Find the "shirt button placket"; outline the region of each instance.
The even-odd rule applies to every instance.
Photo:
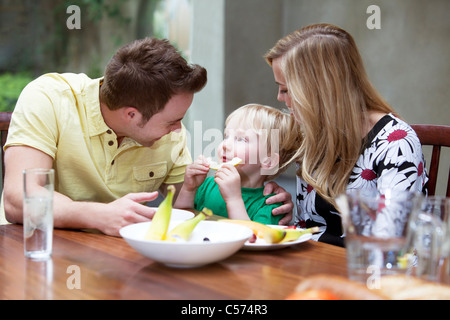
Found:
[[[110,164],[107,169],[107,174],[108,180],[113,178],[114,175],[112,166],[114,166],[115,162],[115,155],[116,151],[115,150],[111,150],[113,151],[110,151],[111,159],[109,163]],[[113,131],[110,129],[109,128],[106,132],[108,136],[107,137],[107,142],[108,146],[112,147],[115,146]]]
[[[108,145],[110,146],[114,146],[115,144],[114,139],[113,141],[112,139],[108,141]],[[109,129],[105,132],[110,136],[112,136],[113,133],[114,132],[110,129]],[[111,139],[112,138],[114,137],[111,137]]]

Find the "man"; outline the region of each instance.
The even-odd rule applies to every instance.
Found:
[[[55,168],[54,226],[59,228],[96,229],[108,235],[118,235],[120,228],[129,224],[147,221],[153,217],[154,210],[143,203],[156,199],[159,190],[165,196],[168,184],[174,184],[179,191],[184,179],[185,168],[192,160],[186,145],[186,131],[181,122],[192,102],[194,95],[207,84],[207,72],[203,67],[189,64],[167,40],[148,38],[135,41],[119,49],[106,67],[104,78],[93,80],[82,74],[47,74],[30,83],[24,90],[19,98],[12,118],[5,150],[4,212],[9,222],[22,223],[22,171],[27,168]]]

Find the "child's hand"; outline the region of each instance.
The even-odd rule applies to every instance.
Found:
[[[220,192],[226,204],[228,216],[231,219],[235,219],[248,220],[250,219],[247,213],[245,205],[242,198],[241,187],[241,178],[236,168],[232,165],[228,164],[221,167],[216,173],[214,181],[218,184]]]
[[[214,181],[218,184],[221,194],[225,201],[226,202],[232,200],[242,200],[241,187],[241,181],[240,176],[236,168],[232,165],[224,165],[216,172]]]
[[[187,166],[185,174],[185,180],[183,185],[186,189],[186,191],[196,191],[198,188],[205,180],[209,170],[209,165],[207,161],[202,154],[193,163]]]

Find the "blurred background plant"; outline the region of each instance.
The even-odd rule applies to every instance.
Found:
[[[28,82],[42,74],[50,72],[65,72],[84,73],[93,78],[101,77],[106,64],[119,47],[136,39],[152,36],[159,38],[169,38],[175,46],[179,47],[186,58],[189,42],[189,21],[180,24],[180,7],[189,10],[189,0],[45,0],[41,1],[21,0],[0,0],[0,111],[12,111],[21,92]],[[71,4],[80,7],[81,29],[67,29],[66,21],[72,15],[66,11]],[[172,38],[174,21],[178,21],[180,28],[184,35]],[[184,48],[180,48],[178,39],[183,39]],[[182,16],[190,17],[189,12],[183,11]]]
[[[0,75],[0,112],[13,111],[15,105],[20,94],[23,89],[33,78],[29,73],[21,73],[15,74],[9,73],[5,73]]]

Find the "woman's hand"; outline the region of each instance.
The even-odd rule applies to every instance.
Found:
[[[280,225],[288,225],[292,220],[294,204],[292,200],[291,194],[281,187],[276,183],[272,181],[266,184],[264,190],[264,195],[268,195],[274,193],[276,194],[266,200],[266,204],[271,204],[280,202],[284,204],[272,210],[272,215],[285,215],[279,222]]]

